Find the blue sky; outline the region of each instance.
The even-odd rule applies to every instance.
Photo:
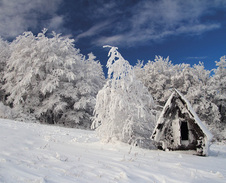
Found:
[[[99,61],[105,66],[107,59],[108,50],[101,47],[107,45],[117,46],[122,56],[133,65],[137,62],[137,58],[146,62],[149,60],[154,60],[155,55],[160,55],[164,57],[169,56],[173,63],[177,64],[184,62],[192,65],[202,61],[207,69],[212,69],[215,65],[214,61],[218,60],[221,56],[226,55],[226,0],[191,0],[187,1],[181,0],[119,0],[112,1],[108,0],[7,0],[0,0],[0,36],[5,39],[11,40],[25,31],[40,32],[44,27],[66,36],[69,36],[75,40],[75,47],[80,48],[82,53],[86,54],[92,51]]]

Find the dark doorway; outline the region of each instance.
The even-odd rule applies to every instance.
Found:
[[[181,140],[188,140],[188,127],[187,122],[182,122],[181,125]]]

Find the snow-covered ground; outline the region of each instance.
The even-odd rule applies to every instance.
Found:
[[[198,183],[211,183],[215,182],[226,183],[226,145],[219,145],[213,144],[210,149],[210,157],[202,157],[180,152],[166,152],[154,150],[145,150],[120,143],[110,144],[101,143],[93,131],[88,131],[31,123],[16,122],[10,120],[0,119],[0,183],[22,183],[26,182],[33,183],[60,183],[58,182],[70,183],[79,182],[77,183],[98,182],[108,183],[115,182],[128,182],[141,183],[146,182],[150,183],[165,182],[183,183],[187,182]]]

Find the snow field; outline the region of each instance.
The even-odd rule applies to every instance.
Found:
[[[37,123],[26,123],[0,119],[0,182],[13,183],[17,182],[20,183],[54,183],[63,182],[72,183],[76,182],[80,183],[95,182],[111,183],[116,182],[134,182],[167,183],[182,183],[190,182],[197,183],[211,183],[215,182],[226,183],[226,145],[221,145],[213,144],[210,149],[210,157],[193,156],[191,152],[166,152],[154,150],[147,150],[134,147],[118,142],[113,144],[109,143],[107,144],[100,142],[95,132],[54,126],[35,124]]]

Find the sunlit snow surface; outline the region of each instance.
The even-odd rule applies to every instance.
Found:
[[[203,157],[192,155],[191,153],[177,152],[166,152],[155,150],[146,150],[129,146],[121,143],[107,144],[100,142],[93,131],[88,131],[29,123],[17,122],[8,120],[0,119],[0,183],[16,183],[56,183],[63,182],[72,183],[76,182],[80,183],[95,182],[127,182],[131,183],[144,182],[179,183],[184,182],[201,183],[226,182],[226,145],[219,145],[213,144],[210,149],[210,153],[209,157]]]

